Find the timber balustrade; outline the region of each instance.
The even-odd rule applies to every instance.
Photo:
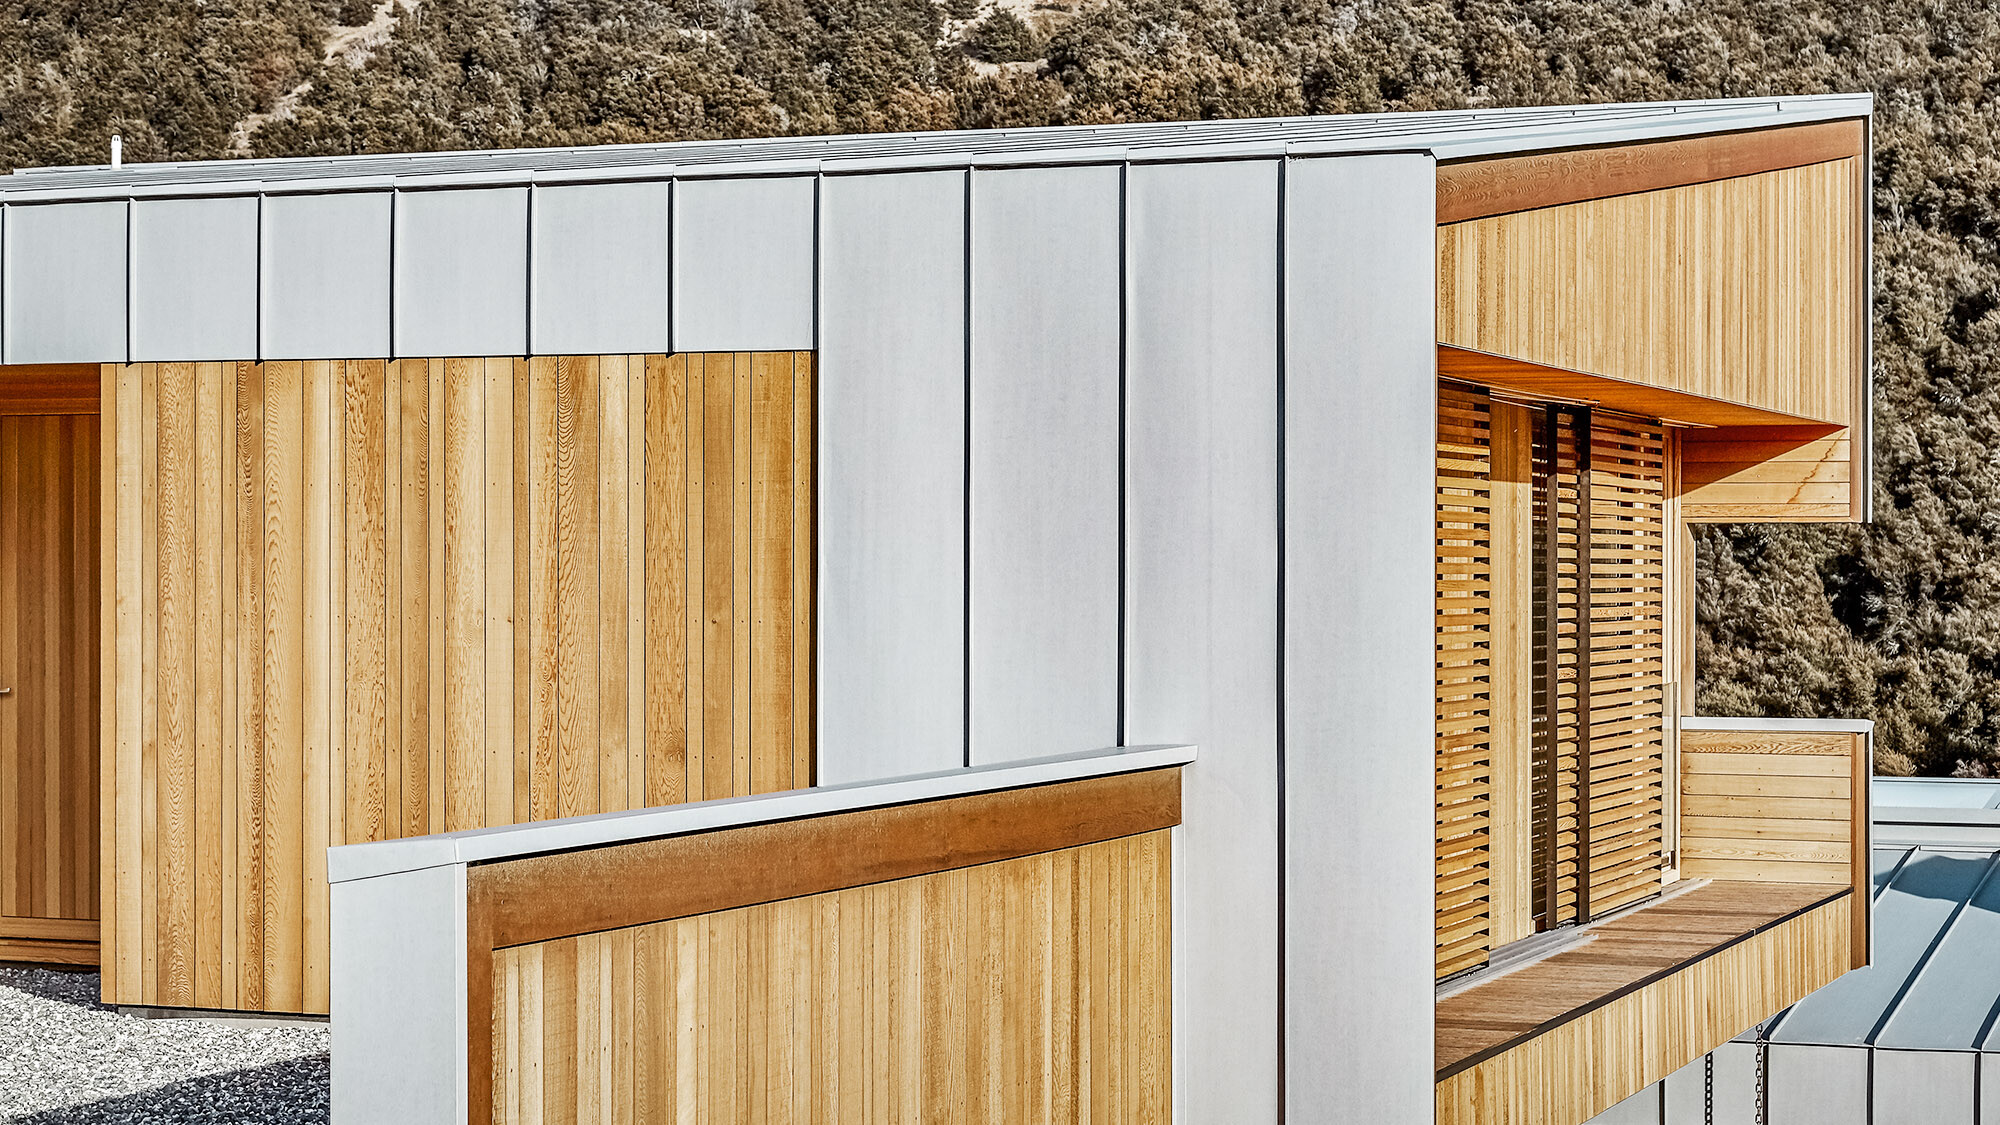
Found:
[[[1682,878],[1843,885],[1853,888],[1853,968],[1868,964],[1870,927],[1870,839],[1869,784],[1872,773],[1872,723],[1864,720],[1701,717],[1681,718],[1681,805],[1679,867]]]
[[[330,850],[335,1120],[427,1122],[653,1121],[703,1110],[712,1120],[843,1121],[926,1115],[950,1120],[1165,1121],[1172,1115],[1171,827],[1180,822],[1180,767],[1194,760],[1191,746],[1116,749],[897,779],[340,847]]]

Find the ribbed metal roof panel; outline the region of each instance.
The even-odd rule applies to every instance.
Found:
[[[1301,117],[1242,120],[690,142],[562,148],[215,161],[24,169],[0,178],[0,199],[19,201],[107,194],[200,193],[346,188],[363,178],[457,183],[469,179],[532,179],[538,176],[772,174],[790,171],[859,171],[886,167],[1047,161],[1052,163],[1346,152],[1429,151],[1442,160],[1769,127],[1869,114],[1873,98],[1865,94],[1586,106]]]

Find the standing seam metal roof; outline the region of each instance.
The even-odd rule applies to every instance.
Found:
[[[351,182],[379,178],[388,186],[444,186],[449,183],[709,175],[860,171],[975,164],[1066,163],[1348,153],[1426,151],[1443,160],[1744,130],[1868,115],[1873,96],[1859,94],[1515,109],[1445,111],[1241,120],[669,143],[539,149],[34,168],[0,176],[0,201],[185,194],[237,194],[262,190],[332,190],[377,185]]]
[[[1880,842],[1874,850],[1875,940],[1873,963],[1831,983],[1741,1039],[1788,1044],[1879,1047],[1912,1050],[2000,1051],[2000,914],[2000,798],[2000,781],[1955,781],[1875,778],[1872,816]]]

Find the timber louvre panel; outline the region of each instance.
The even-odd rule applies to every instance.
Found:
[[[1445,382],[1439,389],[1436,509],[1436,972],[1440,979],[1484,964],[1493,948],[1536,930],[1589,920],[1657,893],[1664,854],[1665,430],[1657,423],[1552,404],[1533,412],[1532,467],[1523,475],[1511,433],[1523,408],[1495,400],[1484,390]],[[1511,491],[1495,483],[1531,476],[1528,521],[1516,517]],[[1532,594],[1516,590],[1514,571],[1532,571]],[[1522,663],[1532,667],[1532,696],[1518,690]],[[1526,762],[1516,741],[1524,727],[1533,733]],[[1520,638],[1516,617],[1531,616],[1531,638]]]
[[[810,678],[813,365],[809,353],[143,364],[105,367],[107,529],[116,639],[105,682],[117,737],[104,740],[106,808],[132,810],[103,820],[107,902],[120,927],[103,995],[111,1003],[316,1013],[326,1011],[324,847],[589,811],[785,789],[812,783]],[[689,732],[710,718],[707,758],[690,755]]]
[[[1437,745],[1436,750],[1436,911],[1437,975],[1441,978],[1484,963],[1492,945],[1491,842],[1494,722],[1493,693],[1494,582],[1492,528],[1492,403],[1486,395],[1447,385],[1440,388],[1437,448],[1436,536],[1437,599],[1436,658]]]
[[[1589,613],[1589,911],[1592,918],[1657,893],[1663,856],[1665,507],[1664,502],[1664,431],[1656,424],[1594,412],[1591,433]]]

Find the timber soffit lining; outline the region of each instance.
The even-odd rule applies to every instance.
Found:
[[[1753,130],[1867,116],[1873,104],[1869,95],[1821,96],[1282,118],[1230,121],[941,132],[550,149],[26,169],[0,178],[0,198],[8,201],[141,195],[238,194],[270,189],[327,190],[499,182],[697,174],[792,174],[994,163],[1043,163],[1426,151],[1448,160]],[[399,177],[434,177],[435,183],[401,182]]]
[[[1866,155],[1866,127],[1861,120],[1850,119],[1787,127],[1782,126],[1715,135],[1668,139],[1636,144],[1611,144],[1446,163],[1438,169],[1438,219],[1440,225],[1577,202],[1679,187]]]
[[[1437,362],[1440,375],[1540,398],[1581,403],[1666,421],[1706,427],[1750,426],[1817,427],[1822,438],[1841,429],[1839,424],[1648,384],[1543,364],[1468,348],[1439,344]]]

